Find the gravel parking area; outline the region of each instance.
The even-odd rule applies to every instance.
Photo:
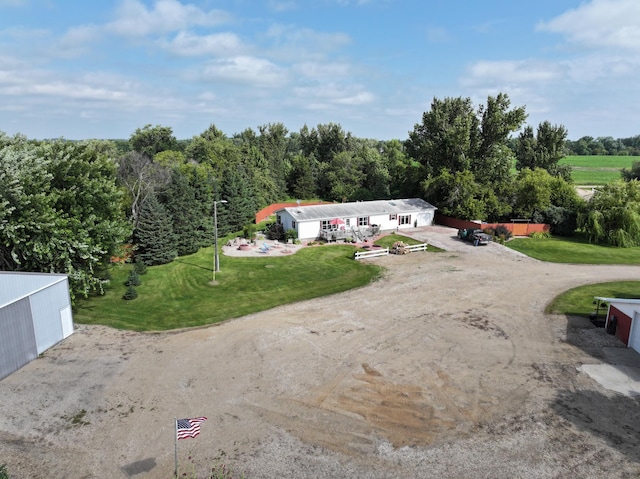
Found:
[[[197,438],[178,441],[178,455],[184,477],[200,477],[219,460],[231,463],[249,479],[266,478],[622,478],[640,477],[640,399],[606,389],[579,368],[584,365],[609,363],[606,351],[623,345],[585,319],[544,315],[544,307],[556,294],[578,285],[613,280],[640,280],[640,267],[549,264],[530,259],[497,244],[476,247],[455,239],[455,229],[431,227],[411,230],[411,236],[447,250],[440,254],[416,253],[370,259],[386,268],[383,278],[363,288],[328,297],[288,305],[207,328],[176,332],[146,334],[79,325],[70,337],[0,383],[0,464],[6,463],[11,479],[58,478],[171,478],[174,466],[174,418],[208,416]]]

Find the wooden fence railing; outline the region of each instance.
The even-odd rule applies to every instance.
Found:
[[[378,249],[363,251],[357,251],[355,254],[355,258],[356,260],[374,257],[383,256],[387,256],[389,253],[389,248],[382,249]]]

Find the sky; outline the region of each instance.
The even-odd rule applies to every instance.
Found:
[[[543,121],[565,126],[572,141],[584,136],[623,138],[640,135],[640,0],[629,0],[355,0],[0,0],[0,132],[37,139],[50,138],[84,139],[93,138],[128,139],[137,129],[149,125],[170,126],[177,139],[189,139],[214,125],[228,136],[272,123],[283,123],[290,132],[334,122],[356,137],[405,140],[435,99],[469,97],[477,107],[486,103],[487,97],[506,92],[513,107],[526,106],[527,124],[535,128]]]

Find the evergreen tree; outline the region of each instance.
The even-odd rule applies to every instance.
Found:
[[[256,210],[250,183],[241,164],[236,167],[228,169],[225,174],[222,185],[222,197],[229,202],[217,210],[218,218],[218,232],[219,236],[234,232],[241,231],[246,224],[254,221]]]
[[[207,165],[188,164],[175,168],[172,172],[171,179],[167,188],[160,198],[166,206],[168,212],[171,217],[176,238],[177,253],[181,256],[194,253],[201,247],[210,245],[213,240],[213,195],[215,180],[212,176],[212,169]]]
[[[138,225],[134,232],[134,242],[137,246],[136,257],[136,261],[142,262],[148,265],[157,265],[171,262],[177,256],[176,241],[176,236],[174,232],[172,220],[165,207],[158,200],[153,194],[145,202],[141,210]]]

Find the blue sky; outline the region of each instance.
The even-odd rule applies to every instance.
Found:
[[[470,97],[476,105],[484,104],[488,95],[508,94],[514,106],[526,106],[529,125],[536,127],[543,120],[566,126],[571,140],[585,135],[623,137],[640,135],[640,0],[540,0],[536,1],[478,0],[225,0],[0,0],[0,130],[10,135],[21,133],[31,138],[126,138],[146,124],[170,126],[178,139],[196,136],[213,124],[228,135],[278,121],[293,131],[323,123],[337,123],[357,137],[404,140],[436,97]]]

